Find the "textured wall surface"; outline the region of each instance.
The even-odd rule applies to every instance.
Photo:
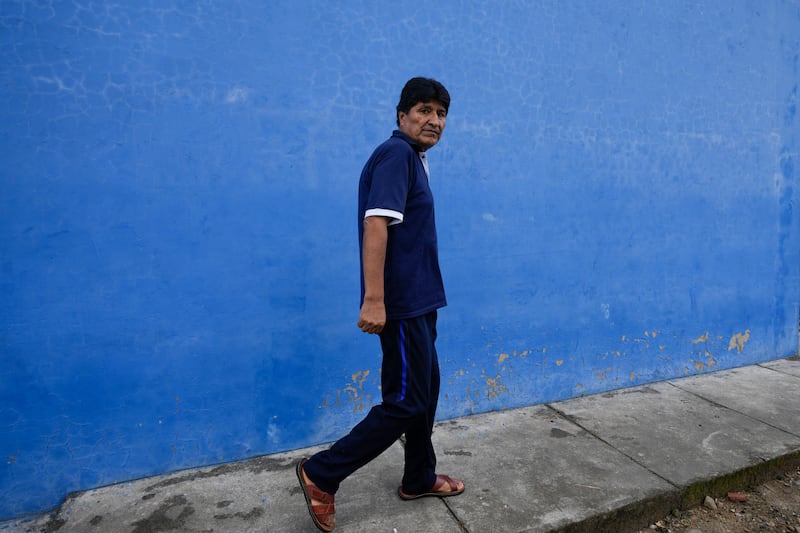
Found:
[[[441,418],[558,399],[783,357],[797,351],[800,304],[800,211],[798,203],[800,5],[796,0],[615,1],[601,2],[444,0],[422,10],[390,2],[198,1],[2,0],[0,15],[0,519],[54,507],[67,492],[156,473],[285,450],[335,439],[379,400],[380,352],[377,339],[358,332],[358,267],[355,208],[358,174],[371,150],[392,132],[398,91],[411,75],[436,76],[454,98],[443,142],[430,153],[443,269],[450,305],[440,313]]]

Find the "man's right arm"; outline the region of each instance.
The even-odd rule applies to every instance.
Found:
[[[386,314],[384,298],[384,270],[388,237],[388,226],[391,219],[383,216],[368,216],[363,221],[364,227],[362,249],[362,260],[365,289],[364,300],[360,312],[358,326],[363,332],[379,334],[385,325],[386,321]]]

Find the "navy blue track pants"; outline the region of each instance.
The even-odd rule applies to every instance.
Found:
[[[436,459],[431,440],[432,430],[438,401],[440,382],[438,359],[435,347],[437,311],[419,317],[388,321],[380,336],[383,355],[381,382],[383,403],[372,407],[365,418],[329,449],[316,454],[305,463],[304,469],[308,477],[323,491],[334,494],[343,480],[386,450],[405,432],[406,438],[404,475],[401,483],[405,492],[418,493],[429,490],[435,482]]]

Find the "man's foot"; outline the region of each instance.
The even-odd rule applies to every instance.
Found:
[[[303,466],[307,460],[304,458],[298,462],[296,469],[296,473],[305,498],[308,510],[315,525],[319,529],[327,533],[333,531],[335,522],[334,495],[325,492],[318,488],[306,475],[304,471]]]
[[[398,494],[401,499],[406,500],[412,500],[425,497],[446,497],[459,495],[464,492],[465,486],[463,482],[452,478],[446,475],[437,475],[436,480],[433,486],[429,491],[418,494],[405,493],[402,486],[398,488]]]

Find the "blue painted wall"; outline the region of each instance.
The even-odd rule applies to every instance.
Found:
[[[444,0],[421,10],[392,2],[233,1],[229,2],[0,1],[0,493],[0,518],[54,507],[67,492],[166,471],[291,449],[337,438],[380,398],[378,341],[357,331],[358,269],[355,210],[357,179],[364,160],[394,127],[394,106],[405,79],[420,74],[441,79],[454,97],[446,134],[431,154],[443,266],[451,306],[440,312],[441,418],[547,401],[783,357],[797,351],[800,301],[800,215],[797,177],[800,4],[792,0],[740,1],[483,2]]]

